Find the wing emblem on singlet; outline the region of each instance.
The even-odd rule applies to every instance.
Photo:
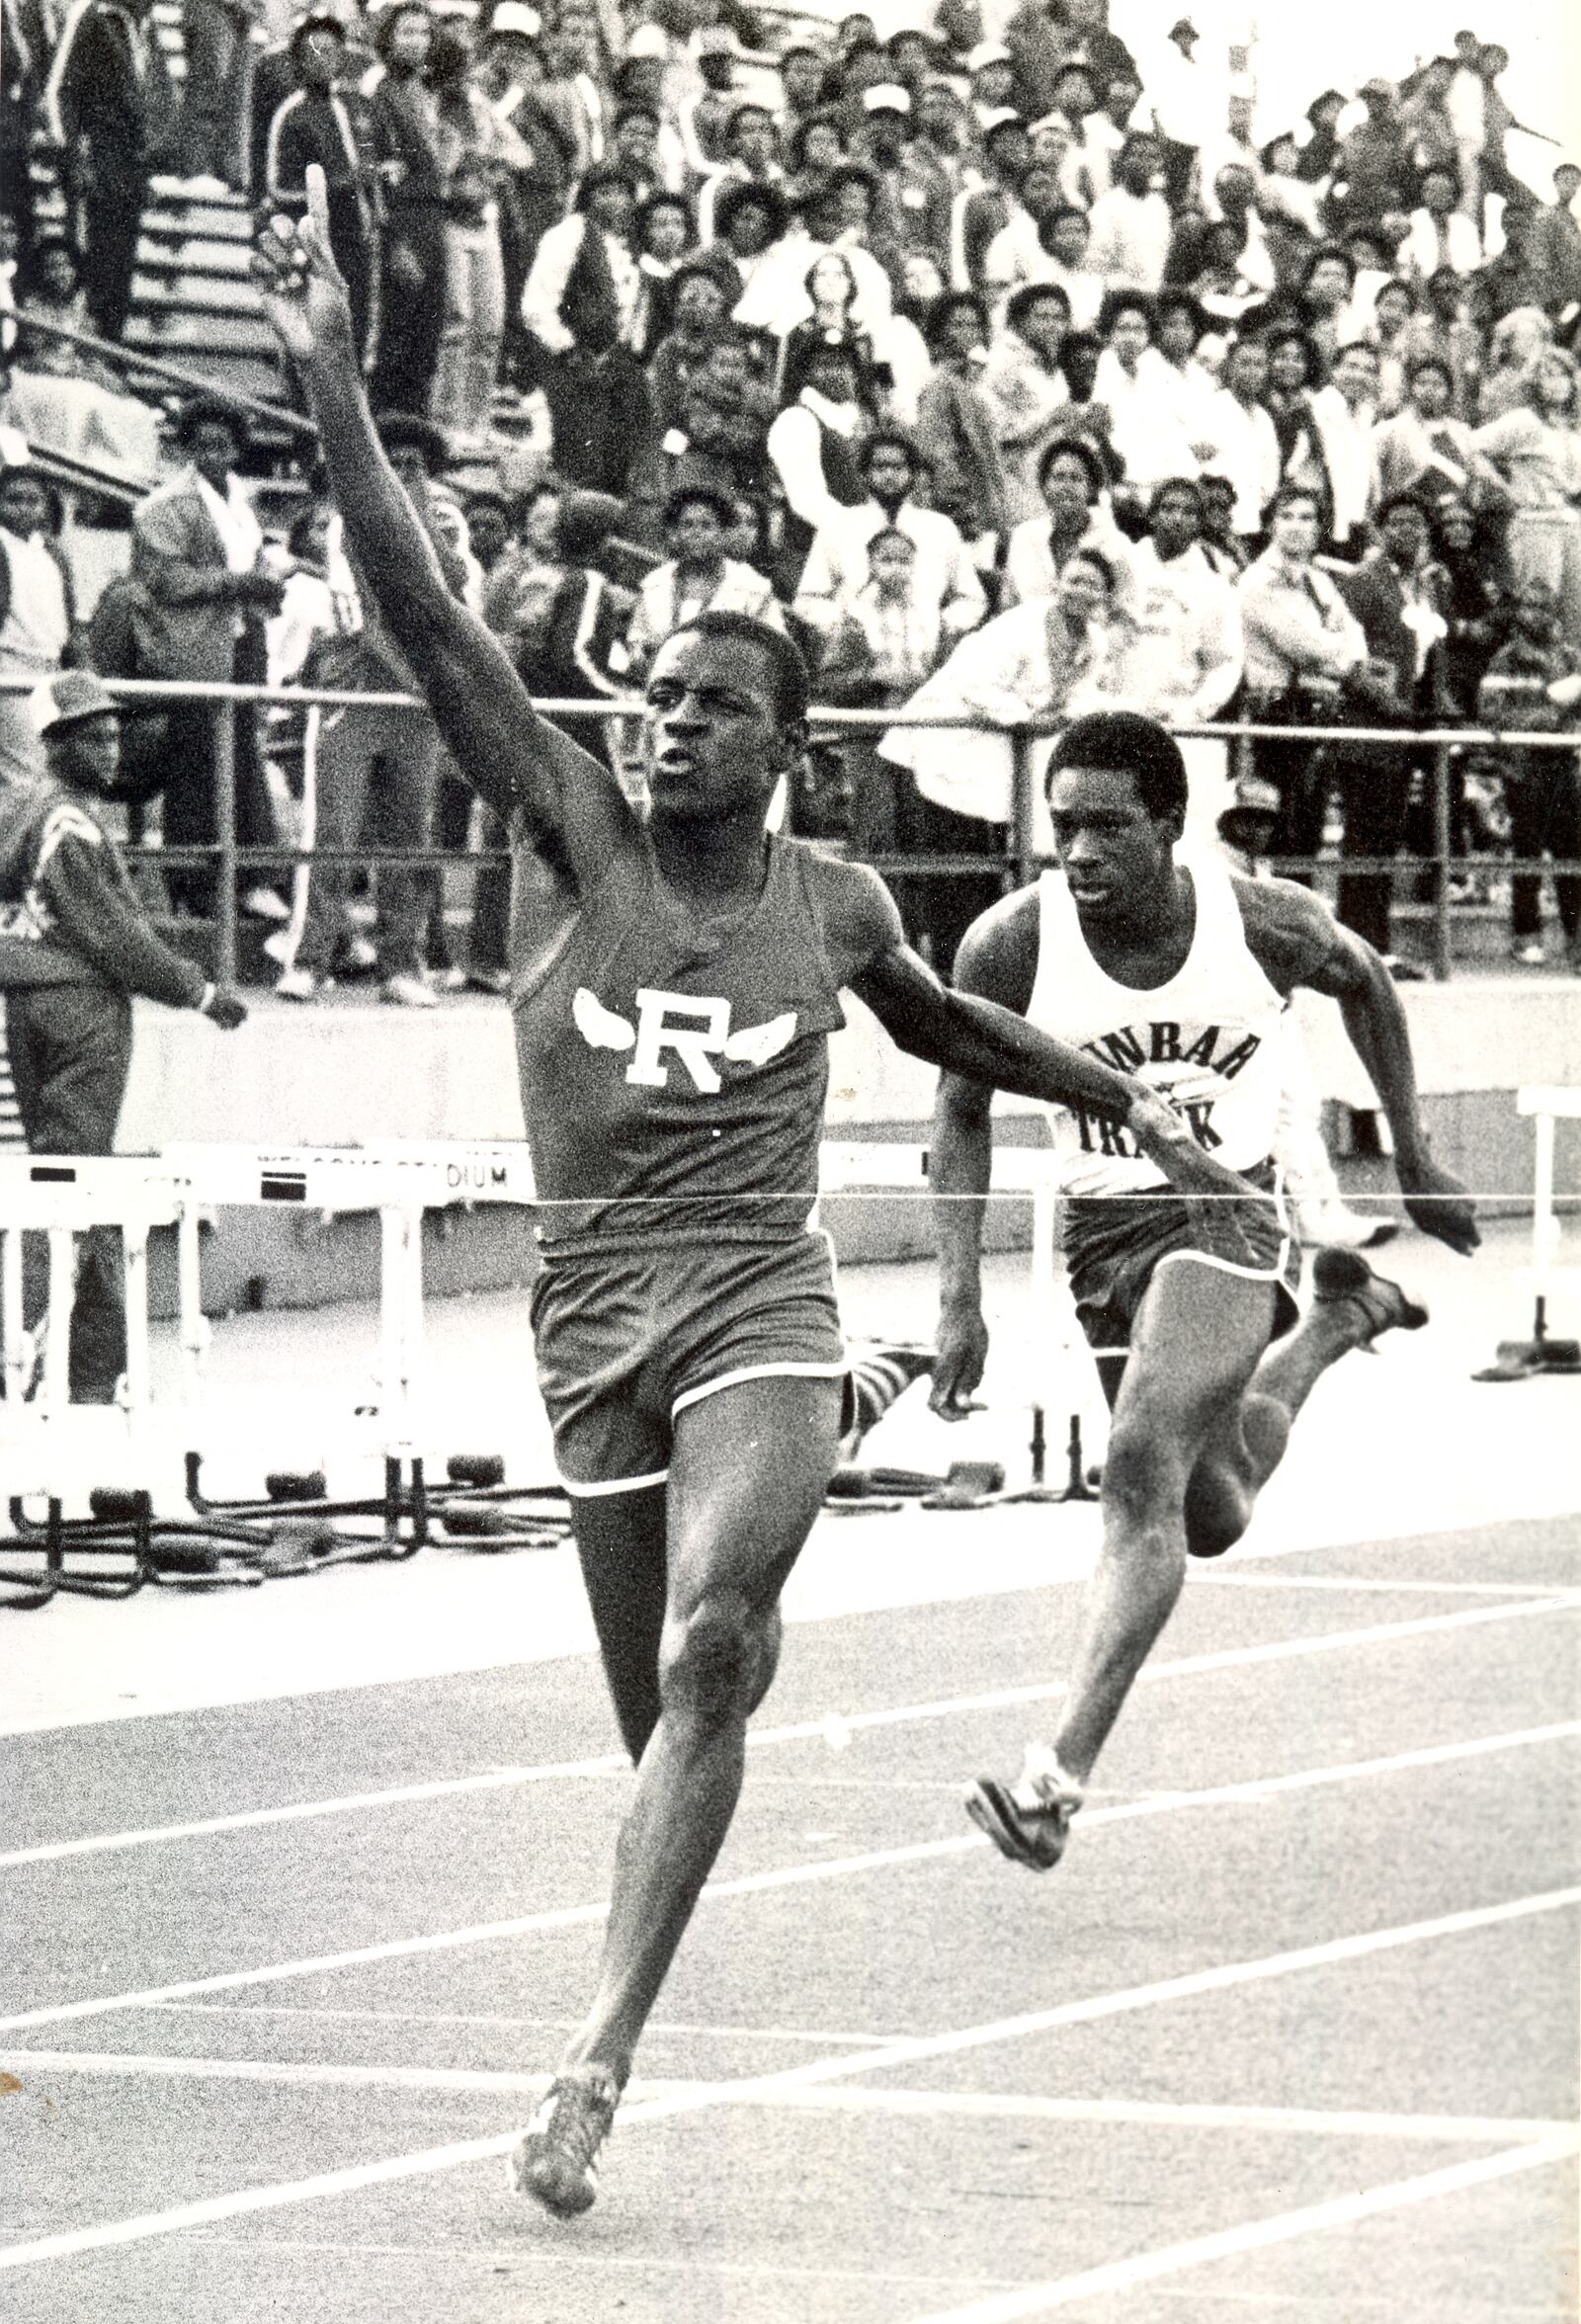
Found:
[[[575,992],[572,1003],[573,1022],[590,1047],[623,1050],[634,1047],[637,1029],[627,1020],[605,1007],[591,991],[584,987]]]
[[[725,998],[679,994],[655,988],[639,988],[635,996],[639,1016],[636,1025],[605,1006],[587,987],[581,987],[572,995],[572,1022],[590,1047],[635,1052],[624,1078],[633,1085],[668,1088],[670,1060],[683,1064],[695,1088],[706,1094],[717,1093],[722,1083],[711,1058],[761,1067],[783,1052],[794,1038],[798,1020],[795,1010],[786,1011],[761,1024],[730,1031],[731,1003]]]

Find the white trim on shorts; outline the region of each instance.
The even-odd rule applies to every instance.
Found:
[[[755,1379],[782,1376],[843,1379],[849,1371],[849,1363],[843,1361],[836,1365],[790,1362],[767,1363],[735,1370],[686,1391],[672,1403],[671,1421],[683,1410],[728,1387]]]
[[[1153,1274],[1172,1260],[1192,1260],[1244,1280],[1285,1285],[1293,1239],[1283,1170],[1276,1161],[1274,1187],[1268,1191],[1284,1232],[1276,1263],[1267,1271],[1236,1264],[1217,1255],[1187,1248],[1168,1251],[1155,1263]],[[1262,1191],[1252,1188],[1253,1195]]]
[[[574,1497],[603,1497],[648,1489],[663,1484],[668,1480],[669,1472],[667,1468],[659,1471],[616,1479],[591,1482],[573,1481],[560,1474],[559,1482],[567,1494]]]

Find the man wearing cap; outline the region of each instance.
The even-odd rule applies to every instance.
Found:
[[[951,201],[949,182],[928,147],[913,135],[911,95],[897,82],[883,81],[868,87],[863,94],[864,122],[854,140],[854,155],[871,169],[878,184],[880,203],[879,224],[885,237],[906,250],[920,250],[935,258],[942,269],[948,261]]]
[[[1387,80],[1377,77],[1366,82],[1358,93],[1367,117],[1340,141],[1330,208],[1347,229],[1375,223],[1386,210],[1399,208],[1410,176],[1404,141],[1394,112],[1395,90]]]
[[[45,774],[32,783],[0,782],[0,991],[5,994],[8,1049],[24,1131],[31,1152],[79,1155],[112,1152],[131,1056],[133,995],[202,1012],[226,1031],[241,1025],[247,1013],[237,994],[207,979],[200,967],[164,945],[149,924],[119,851],[93,806],[114,786],[119,766],[119,719],[112,696],[93,672],[70,670],[43,681],[29,702],[32,724],[44,750]],[[86,1238],[72,1314],[69,1373],[71,1395],[85,1402],[112,1402],[126,1351],[116,1229],[100,1227]],[[44,1273],[29,1268],[25,1277],[25,1318],[30,1328],[42,1307]]]

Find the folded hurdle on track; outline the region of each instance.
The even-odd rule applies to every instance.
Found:
[[[1554,1195],[1556,1124],[1560,1120],[1581,1120],[1581,1089],[1554,1085],[1528,1085],[1517,1091],[1517,1114],[1535,1124],[1534,1188],[1531,1266],[1520,1273],[1533,1297],[1533,1328],[1530,1340],[1500,1342],[1494,1365],[1474,1375],[1483,1380],[1519,1380],[1546,1372],[1581,1374],[1581,1338],[1553,1336],[1550,1331],[1550,1301],[1556,1291],[1581,1286],[1581,1267],[1561,1264],[1562,1235]]]

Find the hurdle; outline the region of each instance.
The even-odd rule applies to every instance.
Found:
[[[1059,1204],[1051,1148],[994,1145],[989,1194],[1027,1195],[1033,1207],[1030,1276],[1040,1345],[1031,1409],[1031,1486],[1011,1497],[1058,1502],[1094,1501],[1099,1497],[1087,1482],[1080,1410],[1069,1411],[1065,1449],[1066,1478],[1062,1487],[1045,1483],[1048,1454],[1046,1412],[1086,1352],[1076,1344],[1069,1300],[1061,1295],[1055,1265]],[[820,1150],[820,1195],[901,1190],[914,1195],[930,1194],[929,1150],[924,1146],[856,1141],[825,1141]]]
[[[1532,1265],[1520,1273],[1533,1293],[1533,1330],[1529,1340],[1499,1342],[1493,1365],[1472,1374],[1476,1380],[1498,1382],[1528,1379],[1542,1373],[1581,1374],[1581,1338],[1553,1338],[1549,1332],[1549,1300],[1555,1290],[1581,1283],[1581,1268],[1559,1264],[1562,1236],[1554,1202],[1555,1125],[1559,1120],[1581,1120],[1581,1089],[1555,1085],[1529,1085],[1517,1090],[1517,1115],[1535,1121],[1535,1150]]]
[[[0,1441],[13,1553],[23,1549],[34,1563],[0,1567],[0,1582],[24,1594],[6,1602],[23,1610],[44,1605],[58,1592],[108,1598],[127,1597],[160,1574],[155,1571],[152,1500],[144,1488],[97,1484],[90,1493],[88,1519],[66,1519],[62,1503],[85,1453],[117,1461],[133,1458],[150,1416],[147,1251],[151,1229],[175,1224],[180,1204],[170,1179],[138,1158],[24,1155],[0,1158],[0,1327],[3,1331],[5,1395]],[[78,1235],[103,1227],[120,1228],[127,1361],[112,1406],[72,1406],[69,1394],[69,1348]],[[23,1235],[42,1232],[48,1258],[42,1352],[25,1324]],[[27,1502],[43,1497],[44,1519],[30,1518]]]

